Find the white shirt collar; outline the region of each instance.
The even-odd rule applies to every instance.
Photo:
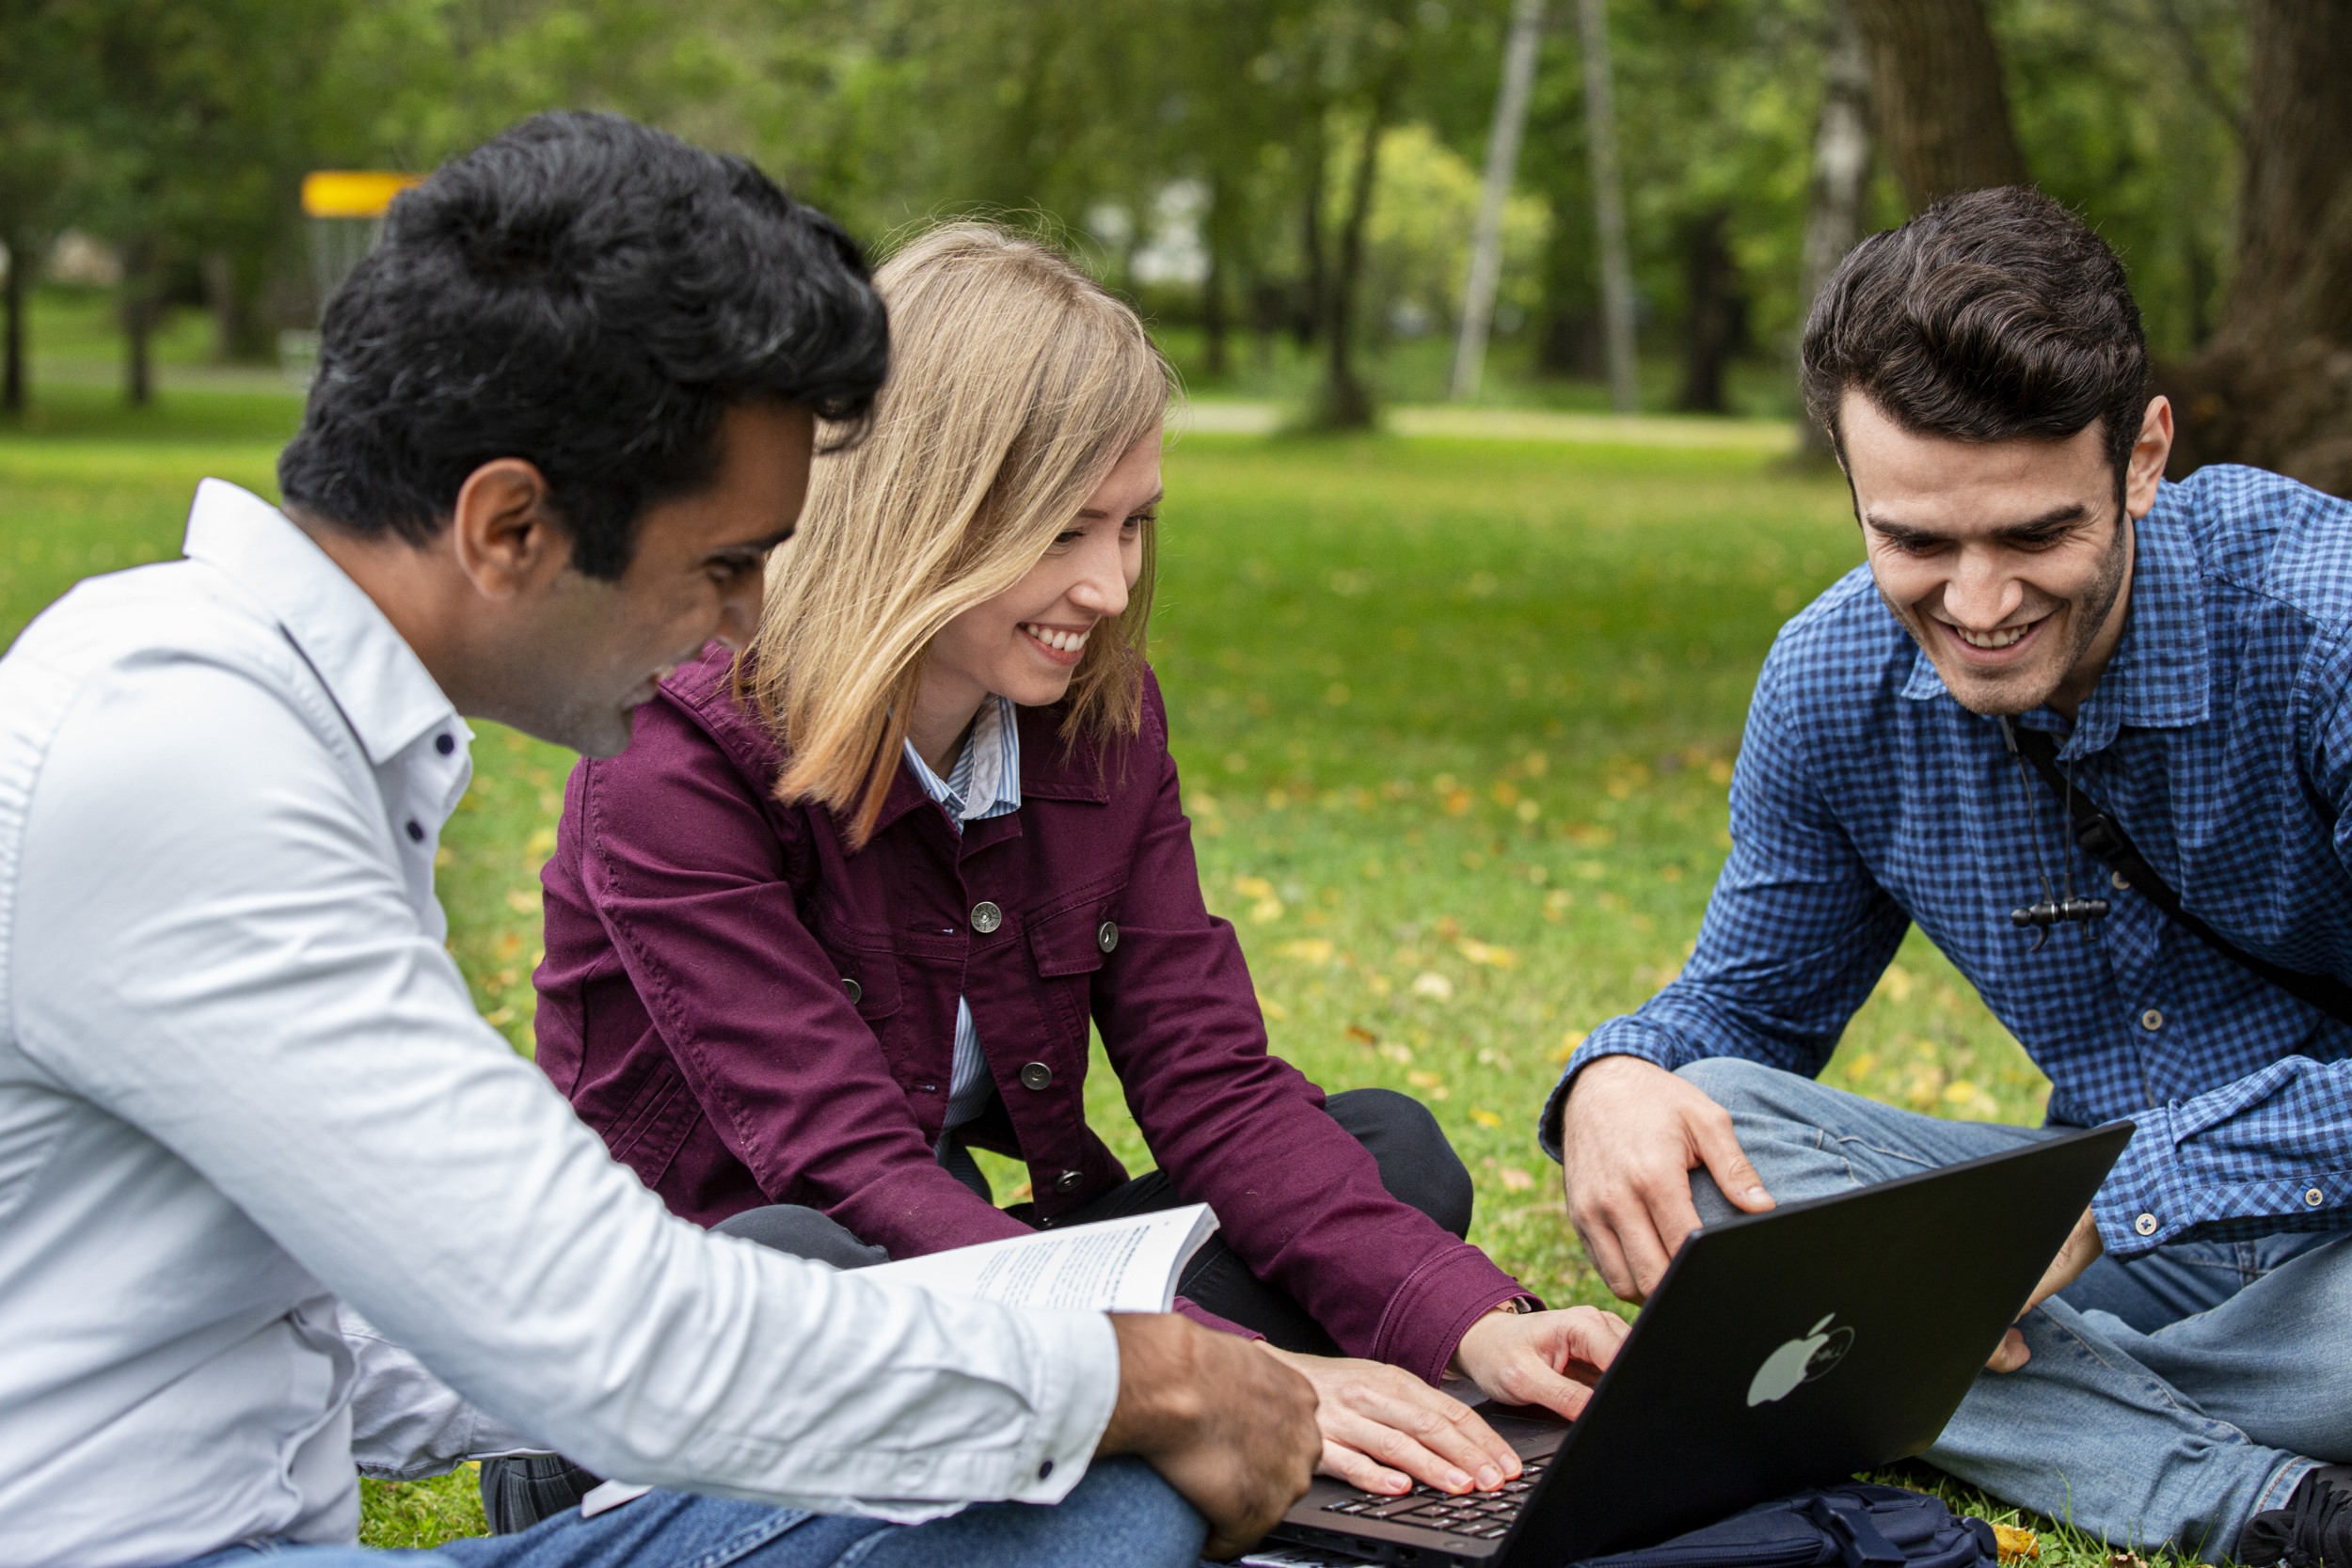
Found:
[[[202,479],[191,509],[183,548],[186,557],[212,564],[250,594],[280,626],[315,670],[363,745],[371,763],[379,767],[437,725],[466,740],[470,737],[429,672],[377,606],[313,541],[278,510],[247,491],[219,479]]]
[[[943,781],[928,765],[909,739],[904,752],[920,786],[957,824],[1006,815],[1018,810],[1021,804],[1019,736],[1013,703],[994,694],[981,705],[962,751]]]

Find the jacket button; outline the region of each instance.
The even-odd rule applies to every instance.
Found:
[[[1098,927],[1097,938],[1098,946],[1102,952],[1107,955],[1115,950],[1120,939],[1119,929],[1115,923],[1105,921]]]
[[[2158,1227],[2157,1218],[2152,1213],[2143,1212],[2134,1221],[2134,1230],[2142,1237],[2153,1235]]]
[[[1049,1066],[1041,1062],[1033,1061],[1021,1068],[1019,1074],[1020,1082],[1030,1091],[1043,1091],[1051,1085],[1055,1076]]]
[[[2318,1187],[2314,1186],[2306,1190],[2302,1196],[2308,1207],[2317,1208],[2325,1204],[2325,1193]]]
[[[2122,871],[2110,871],[2110,884],[2118,891],[2128,891],[2131,885],[2129,880]]]
[[[983,935],[992,934],[1001,927],[1003,916],[1000,908],[992,901],[983,900],[976,904],[970,912],[970,925],[974,930]]]
[[[2160,1010],[2152,1007],[2143,1011],[2139,1020],[2144,1030],[2151,1032],[2158,1031],[2163,1027],[2165,1020]]]
[[[1085,1182],[1083,1173],[1073,1170],[1068,1170],[1061,1173],[1055,1180],[1055,1189],[1064,1195],[1073,1193]]]
[[[857,980],[849,976],[842,976],[842,982],[848,1000],[854,1006],[862,1001],[862,988]]]

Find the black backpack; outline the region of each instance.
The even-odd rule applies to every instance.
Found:
[[[1984,1520],[1955,1515],[1937,1497],[1898,1487],[1854,1482],[1803,1492],[1756,1506],[1723,1521],[1646,1548],[1585,1560],[1579,1568],[1995,1568],[1999,1556],[1994,1528]]]

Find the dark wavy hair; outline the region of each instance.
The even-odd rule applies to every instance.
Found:
[[[610,580],[626,571],[644,508],[706,485],[717,471],[720,418],[728,405],[769,399],[805,406],[855,437],[889,365],[885,313],[858,246],[823,214],[793,201],[747,160],[710,153],[612,114],[554,113],[532,118],[447,165],[392,203],[380,242],[326,304],[317,370],[300,432],[279,457],[279,484],[286,500],[342,531],[427,543],[447,527],[464,479],[485,461],[520,456],[540,467],[580,572]]]
[[[2149,371],[2143,328],[2121,262],[2103,240],[2063,206],[2030,187],[2010,186],[1947,196],[1897,229],[1867,238],[1842,261],[1817,298],[1803,334],[1802,380],[1808,412],[1843,449],[1836,414],[1846,390],[1861,391],[1906,431],[1972,441],[2070,437],[2098,420],[2121,485],[2147,405]]]

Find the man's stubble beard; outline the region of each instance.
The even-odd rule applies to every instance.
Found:
[[[1988,693],[1989,701],[1972,701],[1954,689],[1952,680],[1937,666],[1947,690],[1969,710],[1986,717],[2015,717],[2045,705],[2098,638],[2122,592],[2128,562],[2131,521],[2119,494],[2110,547],[2100,571],[2081,598],[2069,602],[2069,644],[2046,685],[2027,700]],[[1935,660],[1921,628],[1929,617],[1896,607],[1881,591],[1882,599],[1933,664]],[[1992,682],[1969,681],[1972,691],[1986,687],[2001,689]]]

